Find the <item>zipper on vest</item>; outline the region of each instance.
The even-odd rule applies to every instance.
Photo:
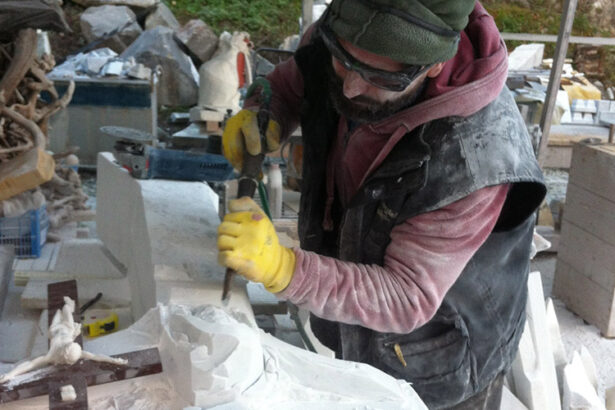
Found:
[[[405,367],[407,367],[407,364],[404,357],[400,346],[398,342],[393,345],[393,349],[397,357],[401,364]]]

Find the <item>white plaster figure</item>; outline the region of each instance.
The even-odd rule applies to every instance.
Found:
[[[29,361],[22,362],[6,374],[0,376],[0,383],[5,383],[15,376],[49,365],[72,365],[81,359],[105,362],[121,365],[127,364],[126,360],[91,353],[83,350],[79,344],[74,342],[75,338],[81,334],[81,325],[73,321],[73,313],[75,309],[75,302],[65,295],[64,300],[65,303],[61,310],[57,310],[53,318],[49,328],[50,348],[46,355],[38,357]]]

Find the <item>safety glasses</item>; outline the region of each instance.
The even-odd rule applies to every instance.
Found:
[[[356,72],[367,82],[381,89],[392,91],[404,91],[412,82],[412,81],[431,67],[431,65],[411,65],[401,71],[393,72],[374,68],[359,61],[343,48],[332,31],[322,24],[319,28],[322,38],[326,46],[334,58],[347,70],[351,70]]]

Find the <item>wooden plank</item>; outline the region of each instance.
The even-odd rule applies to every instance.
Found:
[[[611,145],[605,145],[593,146],[582,144],[578,144],[574,146],[569,179],[569,183],[572,183],[613,202],[612,209],[615,210],[615,146]]]
[[[500,34],[504,40],[538,42],[557,42],[558,37],[557,35],[525,33],[511,33],[505,32]],[[596,37],[574,36],[569,36],[569,43],[595,45],[604,46],[606,45],[615,46],[615,38],[611,37]]]
[[[9,383],[0,385],[0,404],[12,401],[49,394],[49,382],[60,377],[68,377],[78,373],[84,378],[88,386],[103,384],[115,381],[128,379],[162,372],[162,366],[158,349],[154,347],[139,351],[114,355],[112,357],[128,359],[128,364],[124,366],[110,363],[81,360],[72,365],[59,365],[51,366],[29,373],[29,377],[23,377],[20,383]]]
[[[550,145],[546,147],[544,154],[543,165],[542,163],[543,168],[566,169],[570,167],[572,155],[572,146],[552,146]]]
[[[57,282],[61,281],[74,279],[78,279],[75,274],[69,273],[49,271],[27,271],[15,270],[14,272],[13,279],[15,286],[21,286],[19,287],[27,286],[27,284],[31,279],[36,281],[45,280],[52,282]]]
[[[609,131],[607,127],[590,125],[579,125],[568,124],[564,125],[552,125],[550,132],[548,144],[550,146],[559,146],[563,145],[567,146],[571,146],[580,141],[590,138],[598,139],[606,143],[608,139]]]
[[[54,174],[55,163],[51,155],[39,148],[34,148],[4,163],[0,164],[0,200],[4,200],[38,186],[50,180]]]
[[[615,246],[604,242],[590,232],[575,224],[565,221],[562,226],[560,239],[560,250],[558,253],[558,261],[562,261],[569,265],[575,272],[588,278],[606,290],[611,290],[615,289]]]
[[[542,131],[542,136],[537,155],[539,164],[543,165],[546,148],[548,143],[557,94],[560,87],[561,76],[571,33],[577,4],[577,0],[566,0],[562,17],[551,71],[544,105],[542,111],[540,123],[540,127]]]
[[[582,317],[583,319],[599,328],[603,335],[607,337],[615,337],[615,316],[613,313],[613,304],[615,300],[615,296],[613,291],[607,291],[598,284],[587,277],[578,273],[563,261],[558,260],[555,273],[552,293],[556,297],[562,300],[570,310]]]
[[[615,204],[607,199],[569,182],[568,184],[566,198],[566,207],[563,216],[563,220],[583,227],[586,231],[590,232],[599,239],[611,245],[615,245]]]
[[[79,306],[94,298],[99,291],[103,293],[102,299],[98,302],[97,307],[104,308],[126,307],[131,305],[131,296],[129,284],[127,279],[109,280],[85,279],[79,279],[78,283],[79,297],[77,304]],[[37,280],[31,279],[26,286],[21,296],[21,304],[24,309],[44,309],[47,307],[46,302],[47,297],[46,294],[47,285],[51,283],[57,282],[57,280]]]
[[[49,398],[50,410],[82,410],[88,408],[87,385],[85,378],[80,375],[64,375],[49,381]],[[76,399],[72,401],[62,401],[61,394],[61,388],[67,385],[72,385],[76,394]]]

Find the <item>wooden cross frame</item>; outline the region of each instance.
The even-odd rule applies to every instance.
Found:
[[[88,409],[87,392],[87,386],[96,385],[163,372],[157,347],[143,350],[111,356],[117,358],[122,358],[128,361],[128,365],[119,365],[82,359],[72,365],[58,365],[50,366],[18,376],[13,380],[0,385],[0,404],[12,401],[48,394],[49,398],[50,409],[56,410],[79,409]],[[77,302],[77,286],[75,280],[48,284],[48,296],[49,324],[56,311],[64,305],[63,297],[67,296]],[[62,401],[60,393],[61,387],[69,384],[73,386],[77,396],[75,400],[69,401]],[[75,321],[80,321],[78,309],[75,310]],[[80,336],[74,341],[82,345],[82,337]]]

